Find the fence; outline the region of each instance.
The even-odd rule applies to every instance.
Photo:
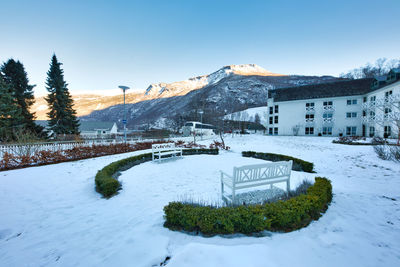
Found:
[[[43,143],[17,144],[6,144],[0,145],[0,159],[2,159],[4,154],[6,153],[17,155],[28,155],[32,156],[35,152],[40,151],[57,151],[71,149],[75,147],[88,147],[94,145],[103,145],[124,143],[124,139],[95,139],[97,140],[72,141],[43,142]],[[136,138],[131,138],[127,139],[127,143],[131,144],[135,144],[137,142],[153,142],[161,139],[159,138],[149,138],[143,139],[140,137]],[[193,141],[193,137],[172,136],[169,138],[165,138],[164,140],[176,141],[178,140],[189,141]],[[212,139],[217,137],[215,136],[204,136],[202,140],[207,140]],[[199,136],[195,138],[197,142],[201,141],[201,137]]]

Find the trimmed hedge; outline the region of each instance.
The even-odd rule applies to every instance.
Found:
[[[304,160],[289,156],[285,155],[270,153],[266,153],[250,151],[243,151],[242,154],[243,157],[249,157],[254,158],[261,159],[274,162],[281,161],[287,161],[292,160],[293,162],[292,170],[297,171],[301,171],[310,173],[314,173],[313,169],[315,165],[311,162],[305,161]]]
[[[95,177],[96,191],[102,194],[104,197],[109,198],[116,194],[121,187],[121,183],[117,179],[121,171],[124,171],[132,167],[148,161],[152,161],[152,153],[146,153],[116,161],[106,166],[102,169],[98,171]],[[183,155],[192,155],[205,154],[218,155],[219,152],[218,149],[183,149]]]
[[[250,234],[266,230],[271,231],[280,231],[287,232],[299,229],[306,226],[313,220],[317,220],[321,215],[321,213],[326,211],[332,199],[332,187],[330,181],[326,178],[317,177],[313,186],[308,188],[307,193],[290,199],[285,201],[281,201],[260,205],[215,208],[208,206],[201,206],[190,204],[185,204],[178,202],[172,202],[164,207],[165,217],[166,220],[164,226],[172,230],[182,230],[192,232],[201,233],[207,236],[219,234],[231,234],[235,233]]]

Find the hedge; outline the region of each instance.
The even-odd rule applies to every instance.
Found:
[[[293,162],[292,170],[297,171],[301,171],[310,173],[314,173],[313,169],[315,165],[311,162],[305,161],[304,160],[289,156],[285,155],[270,153],[266,153],[250,151],[243,151],[242,154],[243,157],[248,157],[266,160],[275,162],[278,161],[287,161],[292,160]]]
[[[146,153],[116,161],[106,166],[102,169],[98,171],[95,177],[96,191],[102,194],[104,197],[109,198],[116,194],[121,187],[121,183],[117,179],[121,171],[124,171],[132,167],[148,161],[152,161],[152,153]],[[183,149],[183,155],[209,154],[216,155],[219,153],[218,149]]]
[[[179,202],[172,202],[164,207],[165,217],[165,221],[164,226],[172,230],[180,230],[199,233],[209,236],[220,234],[228,234],[241,233],[247,235],[265,230],[269,231],[288,232],[299,229],[308,225],[312,220],[316,220],[327,210],[328,206],[332,199],[332,187],[330,181],[326,178],[317,177],[313,186],[308,188],[307,193],[290,199],[285,201],[281,201],[260,205],[215,208],[210,206],[202,206],[191,204],[186,204]]]

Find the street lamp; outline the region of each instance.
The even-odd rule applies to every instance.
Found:
[[[202,130],[203,126],[202,121],[202,116],[204,112],[202,111],[204,110],[200,110],[199,113],[201,117],[201,140],[203,140],[203,135]]]
[[[124,100],[124,117],[122,123],[123,121],[124,129],[124,140],[126,144],[127,141],[126,125],[127,123],[126,111],[125,100],[125,91],[131,88],[127,87],[128,86],[119,86],[119,88],[123,90]]]

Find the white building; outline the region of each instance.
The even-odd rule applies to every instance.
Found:
[[[108,122],[88,121],[80,121],[80,126],[79,128],[81,137],[84,138],[90,139],[103,138],[110,138],[114,135],[118,135],[118,128],[116,123],[114,122]]]
[[[267,122],[268,134],[272,135],[337,136],[376,136],[397,137],[398,129],[393,119],[394,115],[399,114],[400,110],[400,69],[393,69],[387,76],[374,79],[362,79],[347,81],[343,81],[289,88],[270,90],[268,98],[268,117]]]
[[[117,124],[113,122],[91,121],[80,121],[79,132],[80,130],[80,136],[83,138],[90,139],[105,138],[109,138],[113,136],[118,134],[118,129]],[[35,123],[39,125],[44,127],[47,131],[48,130],[51,136],[52,132],[48,126],[48,121],[44,120],[36,120]]]

